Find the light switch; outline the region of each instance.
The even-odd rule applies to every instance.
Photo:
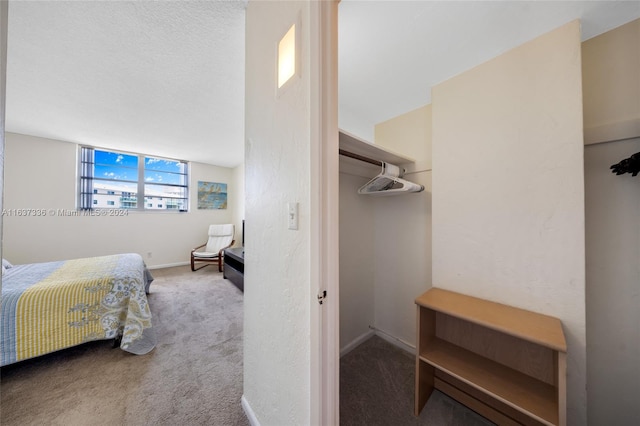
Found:
[[[298,203],[296,202],[289,202],[291,203],[287,203],[288,225],[288,229],[293,230],[297,230],[298,228]]]

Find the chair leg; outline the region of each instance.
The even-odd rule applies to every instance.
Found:
[[[197,271],[209,265],[206,263],[203,265],[197,268],[195,268],[195,260],[193,256],[191,256],[191,270],[193,271]]]
[[[206,263],[201,266],[197,268],[193,269],[193,271],[197,271],[206,267],[210,265],[207,263]]]
[[[219,272],[222,272],[222,258],[220,257],[218,257],[218,266]]]

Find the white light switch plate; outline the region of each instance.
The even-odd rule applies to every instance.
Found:
[[[287,203],[288,225],[288,229],[293,230],[297,230],[298,228],[298,203],[296,202],[289,202],[291,203]]]

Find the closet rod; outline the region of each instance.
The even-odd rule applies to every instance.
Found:
[[[348,157],[356,159],[365,162],[382,167],[383,163],[383,162],[365,157],[358,154],[352,153],[348,151],[341,149],[339,149],[339,154]]]

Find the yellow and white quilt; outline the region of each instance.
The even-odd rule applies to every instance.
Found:
[[[120,254],[108,256],[12,266],[2,275],[1,350],[1,362],[2,366],[94,340],[121,338],[120,348],[136,354],[145,354],[155,347],[155,335],[152,328],[150,311],[146,295],[152,278],[139,254]]]

